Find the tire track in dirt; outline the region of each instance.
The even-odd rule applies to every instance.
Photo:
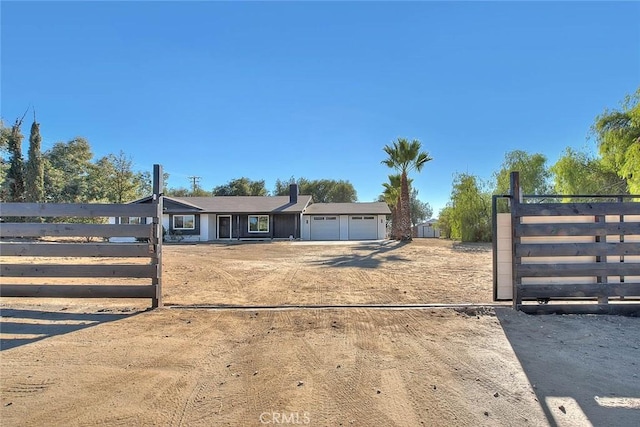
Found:
[[[332,426],[340,422],[346,425],[352,424],[365,426],[374,425],[395,425],[393,421],[379,404],[376,399],[378,398],[376,391],[380,384],[380,372],[372,366],[376,364],[375,350],[378,346],[375,342],[375,333],[371,338],[365,335],[376,327],[368,311],[360,309],[344,314],[348,317],[343,318],[344,336],[343,343],[346,360],[339,369],[332,370],[325,381],[331,385],[330,392],[337,407],[328,415],[336,418],[328,419]]]
[[[207,350],[194,364],[192,368],[188,370],[181,376],[180,381],[185,383],[182,393],[176,393],[177,398],[176,410],[173,415],[171,426],[211,425],[211,419],[218,419],[222,416],[224,399],[224,389],[229,377],[224,375],[223,366],[232,366],[223,360],[233,359],[233,355],[228,351],[221,352],[215,342],[210,342]],[[225,324],[234,318],[234,314],[229,312],[223,320],[223,312],[214,317],[208,323],[218,326],[222,333],[226,329]],[[203,336],[207,335],[211,326],[205,325]],[[167,399],[173,399],[170,395]]]
[[[108,425],[137,425],[150,422],[161,425],[171,425],[174,415],[180,413],[180,396],[185,396],[193,377],[197,376],[207,358],[207,349],[182,355],[179,350],[184,342],[203,342],[211,333],[210,322],[189,322],[190,316],[165,310],[158,310],[123,320],[123,324],[134,324],[140,320],[144,320],[142,327],[136,327],[134,334],[142,338],[151,333],[155,341],[142,356],[132,357],[131,348],[120,345],[119,327],[114,324],[105,324],[94,327],[101,330],[101,340],[85,350],[81,336],[91,333],[89,329],[75,332],[84,357],[78,359],[66,358],[47,361],[46,364],[55,363],[73,371],[73,376],[65,380],[76,382],[74,398],[55,405],[43,405],[41,411],[31,413],[22,421],[27,425],[47,425],[51,419],[55,419],[57,424]],[[42,398],[46,402],[58,391],[57,384],[49,382],[49,388]],[[101,405],[112,410],[95,413],[85,409],[94,406],[97,398]],[[112,354],[112,361],[107,365],[94,360],[104,360],[102,353]],[[32,375],[38,379],[47,366],[40,364]],[[209,313],[207,319],[215,324],[221,313]],[[66,346],[65,341],[58,340],[58,345]],[[139,414],[149,414],[141,419]],[[153,329],[145,330],[146,325]]]
[[[513,412],[513,408],[530,408],[530,404],[536,405],[533,395],[527,396],[525,383],[514,380],[505,385],[504,375],[497,381],[488,372],[504,371],[510,369],[508,365],[492,367],[494,355],[486,354],[486,342],[496,339],[489,334],[484,334],[485,327],[496,320],[490,316],[477,317],[472,315],[467,322],[478,322],[481,327],[472,334],[469,330],[447,328],[446,324],[452,322],[454,317],[461,317],[466,315],[447,310],[446,312],[432,313],[423,317],[419,315],[421,311],[415,312],[409,311],[405,312],[409,327],[406,332],[413,336],[418,330],[427,331],[429,324],[435,333],[429,338],[423,339],[418,338],[403,342],[405,347],[418,358],[426,359],[424,364],[420,366],[413,365],[412,369],[403,373],[406,384],[429,395],[437,412],[424,413],[422,406],[424,400],[418,392],[410,395],[414,410],[430,423],[446,420],[453,422],[460,419],[475,420],[472,424],[479,425],[496,425],[496,418],[488,419],[484,412],[497,417],[508,405],[508,410]],[[526,423],[525,413],[517,422]],[[447,330],[446,335],[438,332],[438,329]],[[508,353],[500,357],[508,360]],[[407,362],[411,365],[413,355]],[[468,399],[469,394],[476,398]],[[452,348],[460,350],[452,352]]]
[[[263,331],[266,327],[269,331],[279,326],[276,321],[277,313],[270,312],[260,316],[260,323],[251,329],[257,333],[251,337],[246,344],[240,359],[242,363],[247,365],[247,373],[243,379],[243,389],[246,390],[247,400],[246,419],[258,421],[261,413],[270,410],[270,401],[273,396],[269,393],[270,388],[268,384],[277,376],[278,367],[281,366],[281,360],[277,351],[273,352],[272,348],[275,343],[271,336]],[[266,366],[266,354],[271,370]]]

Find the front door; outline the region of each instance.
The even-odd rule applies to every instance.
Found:
[[[231,216],[218,216],[218,239],[231,239]]]

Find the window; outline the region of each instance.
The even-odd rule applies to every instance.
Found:
[[[178,230],[191,230],[195,229],[195,215],[173,215],[173,229]]]
[[[362,217],[360,216],[356,216],[352,217],[352,220],[362,220]]]
[[[269,215],[250,215],[248,218],[248,232],[269,232]]]
[[[142,224],[146,224],[146,218],[134,217],[120,217],[119,219],[119,223],[122,224],[132,224],[137,225]]]
[[[372,220],[376,218],[372,216],[371,216],[365,216],[364,219],[367,220]]]
[[[326,220],[335,220],[338,218],[334,216],[335,217],[326,217]]]
[[[317,221],[323,220],[326,218],[322,217],[313,217],[313,219]]]

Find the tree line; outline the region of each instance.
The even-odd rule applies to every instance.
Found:
[[[493,194],[506,195],[509,191],[510,171],[520,172],[520,185],[524,194],[537,195],[640,195],[640,88],[632,95],[626,96],[619,109],[605,111],[596,117],[589,134],[594,139],[597,150],[596,154],[567,147],[561,157],[552,165],[548,165],[547,157],[541,153],[533,153],[517,150],[506,153],[500,169],[494,173],[491,181],[485,181],[469,173],[458,173],[454,177],[450,199],[445,208],[440,211],[438,225],[444,237],[465,241],[491,241],[491,200]]]
[[[124,203],[150,193],[151,189],[151,177],[149,172],[137,172],[132,169],[132,160],[122,152],[115,154],[109,154],[92,162],[93,155],[89,142],[84,138],[78,137],[66,142],[57,142],[48,150],[41,152],[40,124],[36,120],[34,112],[34,119],[30,128],[28,157],[25,162],[22,153],[23,136],[21,129],[24,117],[16,119],[15,123],[9,128],[0,121],[0,150],[8,155],[8,161],[2,156],[0,167],[0,200],[9,202],[64,203]]]
[[[94,156],[89,141],[81,136],[66,142],[57,142],[49,149],[43,152],[41,146],[40,124],[36,121],[35,112],[29,136],[28,158],[25,162],[22,149],[24,138],[21,128],[26,114],[16,120],[12,126],[6,126],[0,120],[0,200],[8,202],[67,203],[125,203],[147,196],[151,193],[151,177],[149,172],[138,172],[134,170],[131,158],[121,151],[117,154],[110,154],[93,161]],[[235,178],[208,191],[194,184],[190,190],[184,187],[172,188],[166,187],[170,174],[164,173],[165,187],[163,191],[165,195],[177,197],[204,196],[276,196],[289,195],[289,184],[298,183],[300,194],[311,195],[316,203],[357,202],[357,193],[353,185],[347,180],[294,178],[276,180],[274,191],[268,191],[264,180],[253,180],[246,177]]]
[[[35,111],[29,137],[28,156],[25,162],[22,150],[24,139],[21,128],[27,113],[16,120],[12,126],[6,126],[0,122],[0,200],[8,202],[65,203],[125,203],[148,196],[151,192],[151,173],[134,171],[132,159],[121,151],[117,154],[109,154],[94,161],[94,157],[89,141],[81,136],[66,142],[57,142],[49,149],[43,152],[41,146],[40,124],[36,120]],[[189,189],[184,187],[168,188],[169,174],[165,173],[163,193],[168,196],[180,197],[203,196],[289,196],[290,184],[297,183],[300,194],[311,195],[314,203],[331,203],[354,202],[358,201],[356,188],[347,180],[295,178],[277,179],[273,190],[269,191],[264,180],[255,180],[245,177],[235,178],[208,191],[195,184]],[[432,216],[430,204],[418,201],[416,189],[409,192],[407,205],[410,213],[409,223],[415,224]],[[400,204],[390,198],[388,192],[378,198],[400,208]],[[398,175],[398,187],[401,180]],[[400,223],[394,219],[394,225]]]
[[[519,171],[522,191],[526,194],[590,195],[603,194],[640,194],[640,89],[625,98],[619,110],[606,110],[596,118],[590,130],[598,148],[596,154],[567,147],[558,161],[549,167],[545,154],[515,150],[507,153],[500,168],[488,182],[467,172],[454,175],[450,200],[440,212],[438,224],[444,237],[465,241],[489,241],[491,237],[491,199],[493,194],[508,194],[510,171]],[[56,142],[51,149],[41,152],[40,126],[34,113],[29,138],[28,159],[24,160],[22,152],[23,137],[21,129],[26,113],[9,128],[0,122],[0,200],[10,202],[103,203],[124,203],[149,195],[151,191],[151,177],[149,172],[133,171],[131,159],[122,152],[105,156],[94,162],[90,144],[85,138],[79,137],[67,142]],[[391,210],[391,238],[410,241],[413,226],[434,214],[429,204],[418,200],[418,191],[411,186],[410,172],[419,172],[432,159],[418,140],[398,139],[382,148],[387,157],[381,162],[398,173],[388,176],[378,200],[387,202]],[[200,196],[250,196],[289,195],[289,184],[297,182],[300,194],[311,195],[316,203],[357,202],[357,193],[352,184],[346,180],[291,178],[277,181],[272,192],[267,189],[264,181],[240,177],[206,191],[194,183],[192,189],[164,187],[164,194],[177,197]],[[165,186],[170,176],[165,173]]]
[[[166,189],[165,194],[177,197],[202,196],[288,196],[290,191],[290,184],[298,184],[299,194],[312,195],[315,203],[322,203],[357,202],[357,193],[353,185],[348,180],[320,179],[313,180],[302,177],[297,179],[293,177],[287,180],[276,179],[275,187],[271,192],[267,189],[265,180],[255,180],[245,177],[239,177],[231,180],[224,184],[214,187],[211,191],[207,191],[195,184],[189,189],[183,187],[172,189]]]

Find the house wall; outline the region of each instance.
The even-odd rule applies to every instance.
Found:
[[[217,215],[213,214],[209,214],[207,223],[208,223],[208,232],[206,235],[202,235],[204,236],[206,241],[209,241],[216,240],[218,231],[217,226]]]
[[[108,241],[112,243],[132,243],[136,242],[136,238],[132,237],[109,237]],[[108,224],[120,224],[119,218],[113,217],[108,217]],[[144,217],[144,224],[148,224],[152,223],[153,219],[152,217]]]
[[[200,241],[205,241],[209,240],[208,237],[210,232],[209,227],[209,214],[201,214],[200,217],[200,231],[199,236],[198,236]]]
[[[289,238],[291,235],[294,238],[300,238],[300,215],[296,214],[284,214],[280,215],[271,215],[271,228],[274,238]]]
[[[169,228],[169,215],[167,214],[163,214],[162,219],[162,223],[164,230],[164,231],[168,232]]]
[[[308,215],[302,215],[301,226],[301,240],[310,240],[310,216]]]
[[[339,219],[340,223],[340,240],[349,240],[349,215],[340,215]]]
[[[295,214],[270,215],[270,224],[268,233],[250,233],[248,230],[248,218],[249,214],[231,214],[232,228],[232,239],[269,238],[288,238],[292,235],[297,239],[301,237],[300,221],[299,216]],[[179,237],[180,241],[213,241],[218,239],[218,215],[214,214],[195,214],[196,218],[196,230],[188,232],[183,230]],[[162,222],[167,232],[174,233],[171,227],[173,214],[164,214]]]
[[[194,215],[195,223],[195,228],[192,230],[173,230],[173,218],[174,214],[163,215],[163,223],[164,221],[164,216],[167,215],[168,217],[168,226],[166,229],[169,237],[169,241],[171,240],[171,236],[176,236],[175,238],[180,241],[200,241],[204,239],[202,239],[203,227],[203,223],[202,218],[204,217],[205,228],[208,228],[207,223],[206,214],[189,213],[181,214],[175,214],[176,215]]]
[[[387,237],[387,231],[386,222],[387,218],[386,215],[377,215],[378,227],[378,239],[386,239]]]
[[[182,232],[173,239],[181,241],[191,242],[206,241],[209,230],[208,219],[208,214],[195,214],[196,230],[179,230]],[[167,233],[165,237],[165,241],[173,241],[171,235],[175,233],[172,227],[172,221],[173,214],[163,214],[162,220],[162,224]]]

